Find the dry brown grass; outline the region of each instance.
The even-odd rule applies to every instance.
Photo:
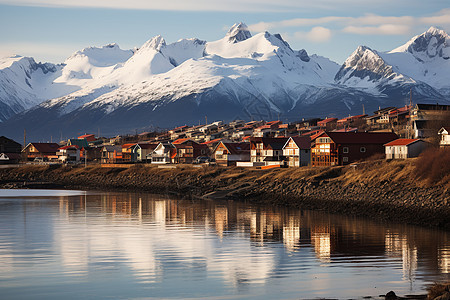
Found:
[[[450,149],[429,148],[420,155],[416,162],[414,174],[417,178],[422,180],[425,184],[429,186],[434,185],[441,185],[450,190]]]
[[[431,300],[436,298],[440,296],[450,292],[450,282],[446,283],[436,283],[427,289],[428,292],[427,299]]]

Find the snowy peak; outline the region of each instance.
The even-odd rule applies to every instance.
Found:
[[[336,75],[335,80],[341,84],[347,84],[354,85],[354,80],[356,78],[363,79],[367,81],[373,82],[377,81],[378,82],[382,79],[392,79],[393,75],[395,76],[391,66],[387,64],[377,52],[365,46],[359,46],[344,63]],[[350,79],[353,79],[353,84],[351,83]]]
[[[450,58],[450,36],[446,32],[435,27],[430,27],[428,30],[420,35],[416,36],[404,45],[397,48],[388,53],[408,52],[412,54],[417,60],[421,61],[428,61],[433,59],[436,57],[440,57],[446,60]]]
[[[229,43],[237,43],[253,37],[248,29],[247,25],[241,22],[242,23],[237,23],[232,26],[229,30],[226,35],[226,37]]]
[[[140,51],[146,49],[151,49],[155,50],[159,52],[161,49],[162,48],[166,46],[166,43],[164,39],[161,35],[158,35],[153,38],[147,41],[138,51]]]

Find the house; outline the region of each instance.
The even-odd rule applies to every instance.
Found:
[[[168,164],[173,163],[173,159],[174,159],[176,154],[177,154],[175,146],[168,142],[163,142],[165,143],[159,143],[153,151],[149,154],[147,154],[147,161],[151,161],[152,164]]]
[[[25,157],[27,160],[31,161],[35,159],[36,158],[40,158],[50,160],[57,160],[58,158],[56,154],[56,153],[60,147],[58,144],[54,143],[36,143],[32,142],[34,143],[29,143],[22,151],[22,153]]]
[[[102,147],[102,150],[101,163],[107,164],[105,163],[118,163],[123,162],[122,149],[122,147],[118,145],[106,145]]]
[[[385,152],[384,144],[399,138],[395,133],[380,133],[358,132],[324,132],[314,137],[312,141],[311,156],[311,166],[323,166],[344,165],[366,159],[376,154],[384,154]]]
[[[237,162],[250,161],[250,143],[244,142],[238,143],[234,143],[220,142],[216,147],[213,152],[213,157],[218,165],[227,166],[235,166]]]
[[[317,127],[318,125],[320,129],[326,131],[331,131],[335,129],[336,129],[338,119],[336,118],[327,118],[323,120],[317,122]]]
[[[137,143],[125,143],[127,144],[123,144],[122,147],[121,152],[122,150],[122,157],[123,161],[129,162],[133,161],[137,161],[136,160],[133,156],[132,151],[133,146],[137,145],[135,144]]]
[[[365,118],[368,116],[364,114],[362,115],[351,116],[341,119],[337,120],[337,128],[356,127],[360,126],[366,123]]]
[[[416,157],[428,147],[428,143],[422,140],[418,139],[397,139],[383,145],[385,146],[386,159],[403,159]]]
[[[180,139],[172,142],[176,149],[176,154],[174,158],[174,163],[183,164],[188,164],[193,163],[196,158],[200,156],[208,156],[208,145],[200,144],[190,139]]]
[[[131,147],[132,159],[132,161],[138,161],[138,162],[147,160],[147,156],[153,152],[158,145],[159,144],[151,143],[138,143]]]
[[[57,157],[58,155],[58,160],[62,162],[79,162],[80,160],[80,150],[79,146],[75,145],[69,145],[58,148],[58,152],[56,152]]]
[[[449,147],[450,145],[450,127],[443,127],[438,131],[438,135],[440,135],[440,141],[439,143],[440,147]]]
[[[414,108],[411,110],[411,114],[410,116],[414,131],[414,138],[423,138],[430,137],[434,136],[437,130],[442,127],[447,125],[450,119],[450,105],[430,104],[416,104]]]
[[[18,143],[13,140],[8,138],[4,136],[0,136],[0,161],[6,163],[16,163],[20,161],[21,155],[22,146]]]
[[[78,139],[85,139],[88,143],[92,142],[95,142],[96,140],[96,138],[94,134],[84,134],[86,135],[82,135],[77,138]]]
[[[283,155],[283,148],[289,138],[284,137],[274,138],[252,137],[250,140],[250,149],[251,151],[250,156],[250,161],[254,163],[257,162],[264,162],[267,164],[271,164],[271,162],[281,162],[285,159]]]
[[[311,145],[310,138],[305,136],[304,137],[300,137],[290,137],[286,142],[283,148],[283,155],[286,159],[289,167],[295,167],[308,166],[311,161]]]

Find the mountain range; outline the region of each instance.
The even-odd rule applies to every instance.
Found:
[[[293,50],[281,35],[265,32],[252,35],[245,24],[239,23],[232,26],[223,39],[208,42],[197,39],[183,39],[168,45],[160,35],[150,39],[139,48],[123,51],[116,43],[100,47],[90,47],[74,53],[61,64],[39,63],[30,57],[13,56],[0,59],[0,133],[18,139],[26,128],[29,139],[47,140],[51,137],[70,137],[90,132],[112,135],[203,122],[206,116],[210,120],[258,119],[292,121],[310,117],[345,116],[363,113],[363,108],[367,113],[384,106],[404,106],[409,100],[411,91],[414,102],[450,103],[450,36],[445,32],[433,27],[392,51],[382,52],[363,46],[358,47],[342,65],[317,55],[309,55],[306,50]]]

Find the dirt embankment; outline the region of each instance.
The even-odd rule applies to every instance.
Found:
[[[154,193],[178,193],[187,197],[224,198],[280,205],[288,205],[311,209],[319,209],[335,212],[428,226],[436,226],[450,231],[450,191],[447,176],[437,177],[430,181],[417,171],[417,160],[395,162],[376,161],[360,164],[355,167],[307,168],[298,168],[263,170],[236,168],[204,167],[199,168],[189,167],[178,167],[174,169],[160,169],[156,167],[137,166],[130,168],[116,168],[56,166],[25,166],[20,168],[0,170],[0,188],[41,187],[45,188],[52,187],[107,190],[131,190],[148,191]]]

